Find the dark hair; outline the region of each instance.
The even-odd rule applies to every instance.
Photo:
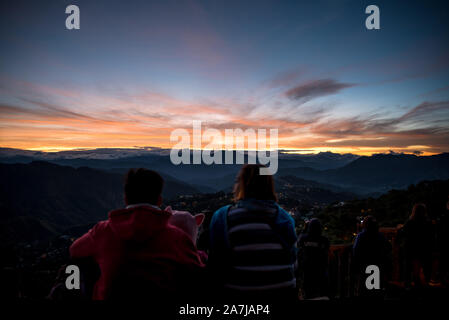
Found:
[[[378,225],[377,221],[375,217],[371,215],[368,215],[363,221],[363,228],[368,232],[377,232],[379,228]]]
[[[274,187],[274,183],[272,175],[260,175],[260,168],[266,167],[259,164],[245,164],[241,169],[237,176],[236,182],[234,186],[234,201],[250,198],[261,200],[272,200],[277,201],[277,198]]]
[[[427,218],[427,208],[425,204],[423,203],[416,203],[413,207],[412,212],[410,216],[410,220],[423,221],[425,221]]]
[[[156,205],[162,192],[164,181],[162,177],[155,171],[142,168],[137,169],[130,169],[127,174],[125,183],[124,188],[125,198],[127,204],[149,203],[155,205]]]
[[[321,236],[322,232],[322,228],[321,223],[318,218],[312,218],[309,222],[307,228],[307,232],[309,235],[316,236]]]

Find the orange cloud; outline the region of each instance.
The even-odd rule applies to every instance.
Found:
[[[394,150],[400,152],[423,152],[427,154],[449,151],[449,114],[449,101],[421,103],[395,118],[383,118],[379,115],[362,115],[346,118],[330,117],[325,108],[315,108],[292,105],[290,101],[272,104],[257,97],[248,102],[237,102],[231,99],[219,99],[211,102],[185,101],[165,94],[143,90],[139,92],[116,95],[94,93],[74,88],[66,89],[55,88],[23,82],[8,81],[5,89],[15,88],[15,103],[0,103],[0,146],[25,149],[60,150],[83,148],[151,146],[169,148],[173,145],[169,139],[172,129],[183,128],[191,132],[192,120],[203,120],[203,128],[213,127],[221,130],[239,128],[245,129],[274,128],[279,129],[279,148],[297,152],[305,149],[317,152],[321,151],[348,152],[359,154],[369,154]],[[337,83],[331,82],[332,86],[331,91],[340,90],[341,86]]]

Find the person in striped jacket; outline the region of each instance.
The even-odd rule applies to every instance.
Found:
[[[221,295],[227,299],[270,299],[293,299],[297,298],[295,273],[297,257],[295,225],[292,217],[277,204],[277,198],[274,187],[273,177],[269,175],[260,175],[259,170],[263,165],[248,164],[243,166],[237,177],[236,183],[234,187],[234,196],[235,204],[222,207],[215,212],[211,221],[210,228],[209,269],[215,286],[216,294]]]

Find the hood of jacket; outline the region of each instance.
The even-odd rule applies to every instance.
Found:
[[[150,205],[142,204],[143,205],[134,206],[127,208],[115,210],[109,212],[109,223],[114,233],[120,238],[127,241],[130,240],[140,242],[150,238],[167,227],[168,221],[172,213],[154,207]]]

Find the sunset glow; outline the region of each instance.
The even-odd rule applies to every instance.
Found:
[[[2,32],[0,36],[3,46],[0,56],[0,147],[47,151],[104,148],[172,147],[169,134],[176,128],[191,130],[193,120],[202,120],[205,128],[279,129],[279,149],[292,153],[315,153],[323,151],[367,155],[392,151],[428,155],[449,151],[449,44],[445,38],[447,27],[446,13],[436,7],[418,6],[404,13],[392,1],[380,3],[386,11],[402,12],[401,16],[384,16],[381,31],[367,32],[363,23],[363,5],[351,1],[340,10],[332,0],[310,4],[262,1],[255,7],[245,2],[229,4],[225,8],[217,2],[203,1],[176,2],[176,13],[169,2],[142,1],[132,7],[113,1],[106,11],[98,2],[78,1],[82,14],[81,30],[64,30],[64,6],[54,2],[39,1],[26,6],[37,6],[23,11],[20,2],[1,20]],[[416,16],[429,13],[442,17],[415,26]]]

